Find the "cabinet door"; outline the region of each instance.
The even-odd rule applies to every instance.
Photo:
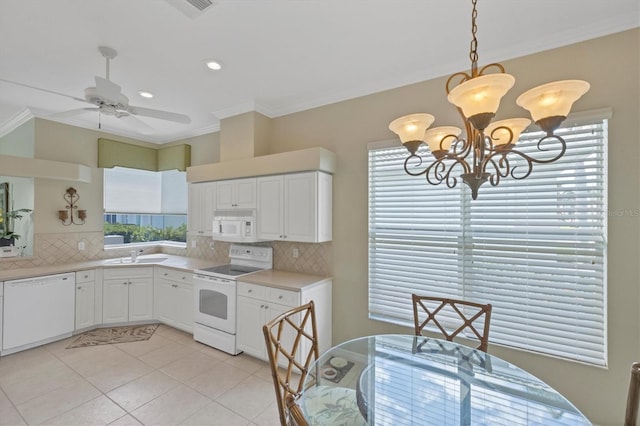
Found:
[[[153,278],[136,278],[130,280],[129,291],[129,321],[149,320],[153,318]]]
[[[174,314],[175,310],[174,291],[173,282],[165,279],[160,278],[156,279],[154,291],[154,314],[156,319],[170,325],[174,326]]]
[[[303,173],[299,174],[286,175],[284,178],[285,203],[284,212],[284,228],[287,241],[310,242],[315,242],[317,238],[317,196],[316,185],[317,173]]]
[[[234,181],[218,181],[216,191],[216,205],[218,209],[230,209],[235,207],[234,194]]]
[[[280,176],[257,178],[257,196],[258,200],[257,217],[257,234],[259,239],[270,240],[280,240],[284,238],[284,218],[283,211],[284,197],[284,178]]]
[[[128,321],[128,289],[129,287],[127,278],[122,278],[120,279],[114,279],[104,280],[103,285],[103,323],[111,323],[124,322]]]
[[[256,178],[250,178],[246,179],[240,179],[224,181],[218,181],[216,189],[216,209],[223,209],[246,208],[256,208]]]
[[[241,179],[236,181],[236,192],[235,207],[240,208],[256,208],[257,197],[256,196],[256,178],[251,178],[249,179]]]
[[[86,282],[82,283],[76,284],[75,311],[75,330],[86,328],[94,325],[95,301],[95,282]]]
[[[188,332],[192,333],[194,324],[194,294],[193,285],[189,283],[179,282],[173,284],[177,286],[173,288],[173,301],[175,309],[174,314],[175,327]]]
[[[211,235],[213,216],[213,211],[215,210],[216,196],[216,182],[206,182],[204,183],[189,184],[188,227],[188,233],[191,235]]]
[[[236,331],[237,337],[237,347],[248,354],[264,360],[268,359],[266,351],[265,342],[262,327],[267,321],[265,319],[265,302],[260,300],[239,296],[237,299],[237,327]]]

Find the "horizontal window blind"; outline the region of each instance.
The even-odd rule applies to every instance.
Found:
[[[556,132],[567,141],[567,151],[560,160],[549,164],[535,164],[532,174],[522,181],[504,177],[496,188],[487,183],[480,188],[478,200],[472,200],[468,189],[460,180],[456,188],[429,185],[424,178],[408,176],[402,168],[407,155],[405,147],[370,149],[369,154],[369,314],[371,318],[411,326],[413,321],[410,293],[459,298],[493,305],[490,332],[490,342],[598,365],[606,365],[606,130],[606,120],[591,120],[587,123],[563,128]],[[517,149],[535,156],[537,140],[543,136],[540,131],[522,134]],[[422,146],[420,154],[429,161],[431,154]]]

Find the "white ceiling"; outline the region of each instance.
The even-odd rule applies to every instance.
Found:
[[[165,0],[0,0],[0,78],[82,98],[85,87],[94,86],[94,75],[105,77],[105,61],[96,48],[101,44],[118,50],[118,56],[111,63],[110,79],[121,86],[131,105],[188,114],[192,123],[180,124],[151,118],[139,117],[156,131],[142,135],[120,120],[102,115],[102,130],[156,143],[162,143],[219,130],[219,119],[253,110],[274,117],[469,69],[471,0],[217,0],[200,17],[189,17]],[[479,65],[504,60],[640,26],[640,2],[636,0],[478,0]],[[0,132],[29,113],[42,117],[91,105],[57,95],[0,82]],[[91,111],[69,118],[50,118],[88,128],[98,128],[98,114]],[[217,74],[205,68],[204,59],[215,58],[225,65]],[[157,96],[150,100],[137,96],[139,90],[151,91]]]

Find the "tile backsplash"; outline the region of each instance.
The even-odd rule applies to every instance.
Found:
[[[125,248],[111,249],[105,250],[103,234],[99,232],[79,232],[77,233],[42,234],[34,234],[34,255],[27,257],[0,258],[0,270],[27,268],[50,265],[73,263],[92,260],[125,257],[129,255],[131,249]],[[274,269],[324,276],[332,276],[332,257],[331,242],[317,244],[273,241],[257,243],[255,245],[273,247],[274,263]],[[228,263],[229,259],[228,255],[230,243],[213,240],[209,237],[190,236],[186,248],[166,246],[157,246],[145,248],[143,254],[163,253],[211,260],[215,264]],[[79,250],[79,243],[84,243],[84,250]]]

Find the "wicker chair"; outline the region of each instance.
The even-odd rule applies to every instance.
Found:
[[[637,426],[639,406],[640,404],[640,362],[634,362],[631,367],[631,375],[627,403],[624,426]]]
[[[460,300],[436,297],[420,296],[412,293],[412,299],[414,315],[414,330],[416,335],[420,336],[427,325],[432,324],[437,328],[448,341],[452,341],[464,331],[470,332],[480,343],[476,348],[486,353],[488,345],[489,328],[492,308],[492,304],[483,304]],[[457,319],[453,327],[443,322],[437,318],[438,314],[442,317],[445,312]]]
[[[313,301],[283,313],[263,326],[264,333],[275,389],[281,426],[291,425],[304,426],[308,424],[303,414],[303,409],[298,404],[298,398],[303,390],[304,382],[310,367],[319,356],[315,310]],[[315,402],[305,407],[312,417],[320,415],[330,423],[337,417],[345,424],[356,426],[366,424],[357,407],[355,390],[341,387],[315,386],[306,391]]]

